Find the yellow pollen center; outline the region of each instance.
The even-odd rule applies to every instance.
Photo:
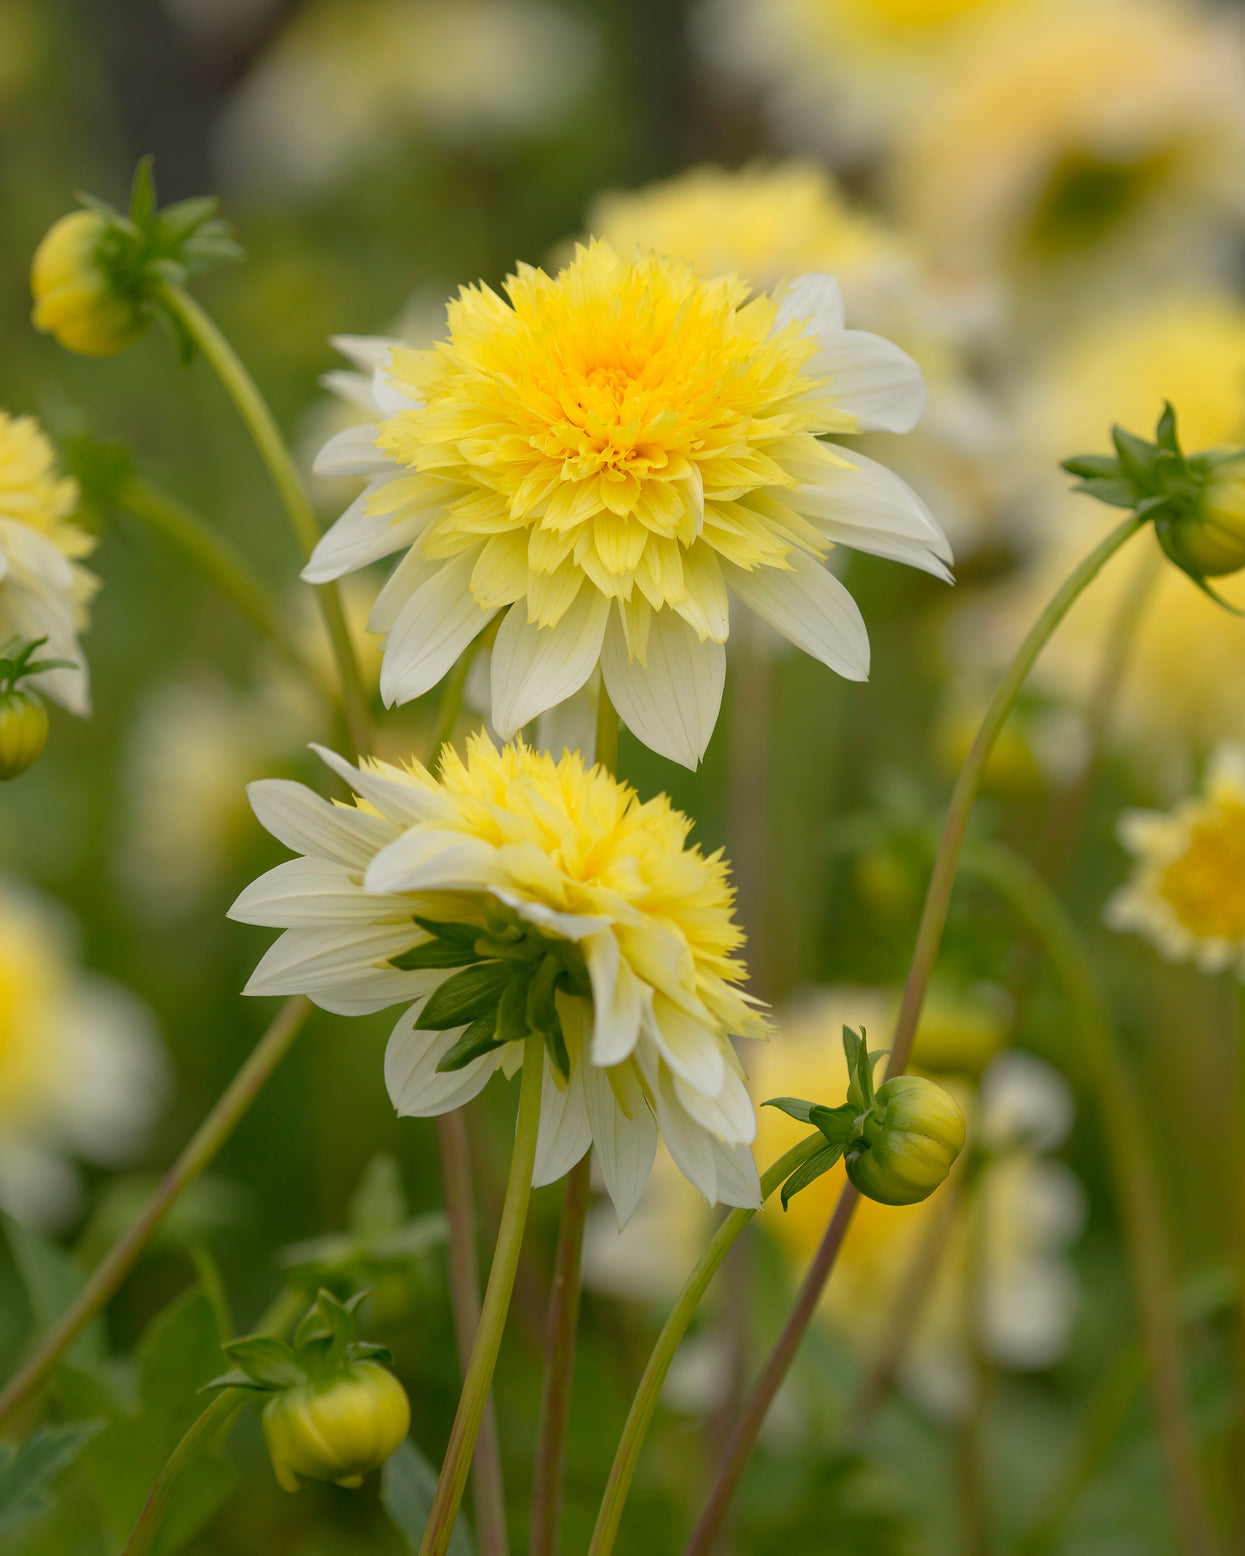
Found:
[[[1245,941],[1245,805],[1225,801],[1214,818],[1195,824],[1187,850],[1163,870],[1159,887],[1161,895],[1181,924],[1196,936],[1236,942]]]

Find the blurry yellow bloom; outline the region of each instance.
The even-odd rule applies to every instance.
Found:
[[[77,210],[57,220],[42,240],[32,260],[31,288],[35,303],[31,319],[36,328],[52,335],[65,349],[89,356],[113,355],[125,349],[145,333],[151,318],[120,292],[99,259],[101,245],[108,233],[109,219],[94,210]]]
[[[1176,411],[1183,446],[1201,449],[1245,442],[1245,308],[1229,298],[1188,294],[1153,297],[1084,326],[1052,352],[1032,381],[1017,418],[1027,437],[1016,464],[1024,482],[1021,541],[1035,556],[1020,578],[960,612],[952,630],[951,655],[974,678],[985,661],[1003,663],[1060,581],[1116,521],[1109,510],[1071,492],[1057,461],[1088,449],[1109,448],[1112,422],[1148,436],[1168,398]],[[1085,591],[1037,664],[1034,679],[1046,691],[1083,707],[1099,674],[1109,634],[1126,597],[1150,575],[1113,719],[1122,736],[1178,768],[1191,747],[1206,751],[1225,738],[1245,738],[1245,701],[1240,694],[1240,668],[1245,659],[1245,622],[1219,607],[1161,555],[1153,536],[1144,535]],[[1235,605],[1245,607],[1245,580],[1238,575],[1217,582],[1218,593]]]
[[[365,1360],[354,1362],[345,1372],[322,1381],[279,1391],[263,1408],[262,1426],[278,1482],[287,1491],[298,1491],[304,1481],[329,1481],[351,1489],[360,1486],[365,1476],[386,1461],[406,1437],[410,1422],[409,1400],[399,1380],[380,1363]]]
[[[53,1222],[75,1207],[78,1177],[65,1157],[78,1154],[99,1162],[117,1162],[138,1146],[164,1085],[164,1066],[147,1011],[116,985],[89,975],[76,963],[73,925],[56,905],[26,888],[0,881],[0,1206],[22,1219]]]
[[[33,418],[0,412],[0,644],[16,636],[26,641],[47,638],[39,657],[71,660],[76,668],[51,670],[32,678],[31,685],[81,717],[90,712],[87,669],[78,642],[78,632],[86,623],[86,606],[98,582],[78,561],[94,548],[95,540],[73,520],[78,501],[77,483],[56,473],[54,448]]]
[[[395,349],[374,378],[374,396],[388,419],[340,434],[324,447],[317,470],[371,476],[369,488],[323,537],[302,576],[322,583],[396,552],[404,553],[371,614],[371,628],[387,633],[380,688],[387,703],[410,701],[433,686],[495,615],[504,611],[491,658],[493,724],[504,738],[579,690],[597,666],[626,725],[655,750],[694,767],[707,746],[721,704],[730,593],[802,649],[853,680],[867,674],[868,641],[859,610],[823,561],[836,541],[947,576],[947,541],[915,493],[880,465],[819,440],[822,433],[910,429],[925,406],[924,380],[912,358],[879,336],[843,328],[841,296],[830,276],[806,275],[775,296],[753,297],[735,276],[701,282],[689,263],[648,254],[621,261],[607,244],[594,241],[555,277],[521,265],[501,297],[484,286],[464,288],[449,309],[449,339],[426,350]]]
[[[1107,907],[1107,919],[1113,928],[1141,933],[1172,961],[1193,961],[1205,972],[1217,972],[1232,966],[1245,981],[1245,748],[1225,745],[1214,754],[1202,792],[1168,812],[1128,811],[1120,819],[1120,839],[1136,861],[1130,881],[1113,895]]]
[[[1168,0],[1079,0],[1024,10],[978,32],[972,47],[905,123],[895,171],[901,212],[938,258],[953,267],[972,270],[1003,261],[1051,262],[1071,254],[1083,268],[1085,251],[1109,244],[1116,287],[1121,267],[1166,254],[1184,267],[1208,215],[1240,209],[1245,198],[1245,55],[1237,29],[1210,8]]]

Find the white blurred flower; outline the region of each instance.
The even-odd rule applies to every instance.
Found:
[[[0,1206],[22,1221],[56,1223],[74,1210],[79,1194],[79,1179],[70,1159],[75,1156],[110,1165],[122,1163],[141,1147],[146,1129],[166,1091],[166,1061],[149,1010],[120,986],[85,971],[77,962],[75,929],[68,913],[48,899],[13,881],[0,880]]]

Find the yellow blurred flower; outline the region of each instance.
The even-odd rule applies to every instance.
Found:
[[[1245,309],[1237,301],[1208,293],[1167,294],[1134,304],[1077,331],[1052,351],[1032,381],[1016,418],[1027,439],[1015,462],[1024,488],[1018,539],[1034,556],[1021,577],[958,612],[951,631],[951,656],[970,679],[1009,656],[1056,586],[1116,521],[1109,510],[1069,491],[1071,481],[1057,469],[1060,458],[1109,449],[1112,422],[1149,437],[1166,399],[1175,407],[1182,445],[1191,451],[1245,441]],[[1245,622],[1217,605],[1160,555],[1155,537],[1145,533],[1108,567],[1078,601],[1036,666],[1034,683],[1068,703],[1083,706],[1100,672],[1109,635],[1127,596],[1150,577],[1113,719],[1122,736],[1179,771],[1191,749],[1206,751],[1225,738],[1245,738],[1245,701],[1240,694],[1240,668],[1245,659]],[[1245,580],[1239,575],[1216,581],[1220,593],[1236,606],[1245,606]]]
[[[88,673],[77,635],[86,623],[86,607],[98,583],[79,561],[93,550],[96,541],[73,520],[78,501],[78,483],[56,473],[54,448],[33,418],[0,412],[0,644],[16,636],[24,640],[48,639],[39,657],[69,659],[75,667],[50,670],[31,678],[30,685],[81,717],[90,712]]]
[[[78,1177],[68,1158],[76,1155],[106,1164],[120,1162],[137,1149],[165,1087],[165,1066],[148,1011],[120,987],[85,971],[77,962],[74,927],[68,915],[49,899],[11,881],[0,881],[0,1205],[21,1220],[54,1222],[73,1209],[78,1196]]]
[[[1201,793],[1183,801],[1170,812],[1131,810],[1120,816],[1120,839],[1135,861],[1131,879],[1111,897],[1105,912],[1113,928],[1143,934],[1171,961],[1194,961],[1202,971],[1213,973],[1231,967],[1245,981],[1245,748],[1225,745],[1214,752]]]
[[[109,217],[90,209],[71,212],[54,223],[36,249],[31,266],[32,322],[37,330],[51,334],[65,349],[92,357],[118,354],[141,337],[150,325],[150,314],[119,291],[111,275],[100,262],[101,249],[109,235]]]
[[[1170,0],[1080,0],[1020,12],[979,30],[972,46],[907,120],[896,154],[895,179],[899,209],[939,261],[969,271],[1013,260],[1042,267],[1066,258],[1077,266],[1076,283],[1083,287],[1086,254],[1102,248],[1110,258],[1110,286],[1118,289],[1121,274],[1169,258],[1184,272],[1204,256],[1208,218],[1240,211],[1245,200],[1245,53],[1238,28],[1210,8]]]

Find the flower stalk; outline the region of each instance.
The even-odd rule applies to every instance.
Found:
[[[1146,516],[1130,513],[1084,558],[1055,593],[1024,640],[996,690],[964,762],[955,785],[926,894],[886,1072],[887,1080],[904,1072],[907,1065],[947,919],[958,862],[968,823],[986,765],[1036,659],[1071,607],[1114,554],[1147,523]],[[832,1269],[859,1195],[849,1182],[844,1189],[787,1322],[746,1403],[708,1499],[684,1555],[703,1556],[712,1548],[769,1408],[796,1353]]]
[[[501,1221],[482,1311],[434,1501],[418,1556],[445,1556],[456,1520],[491,1387],[514,1282],[527,1216],[539,1123],[544,1056],[542,1036],[533,1032],[526,1037],[515,1140]]]
[[[288,1000],[139,1214],[98,1265],[78,1295],[0,1394],[0,1426],[36,1393],[78,1335],[112,1297],[173,1204],[213,1160],[291,1046],[310,1013],[310,1002],[300,995]]]

